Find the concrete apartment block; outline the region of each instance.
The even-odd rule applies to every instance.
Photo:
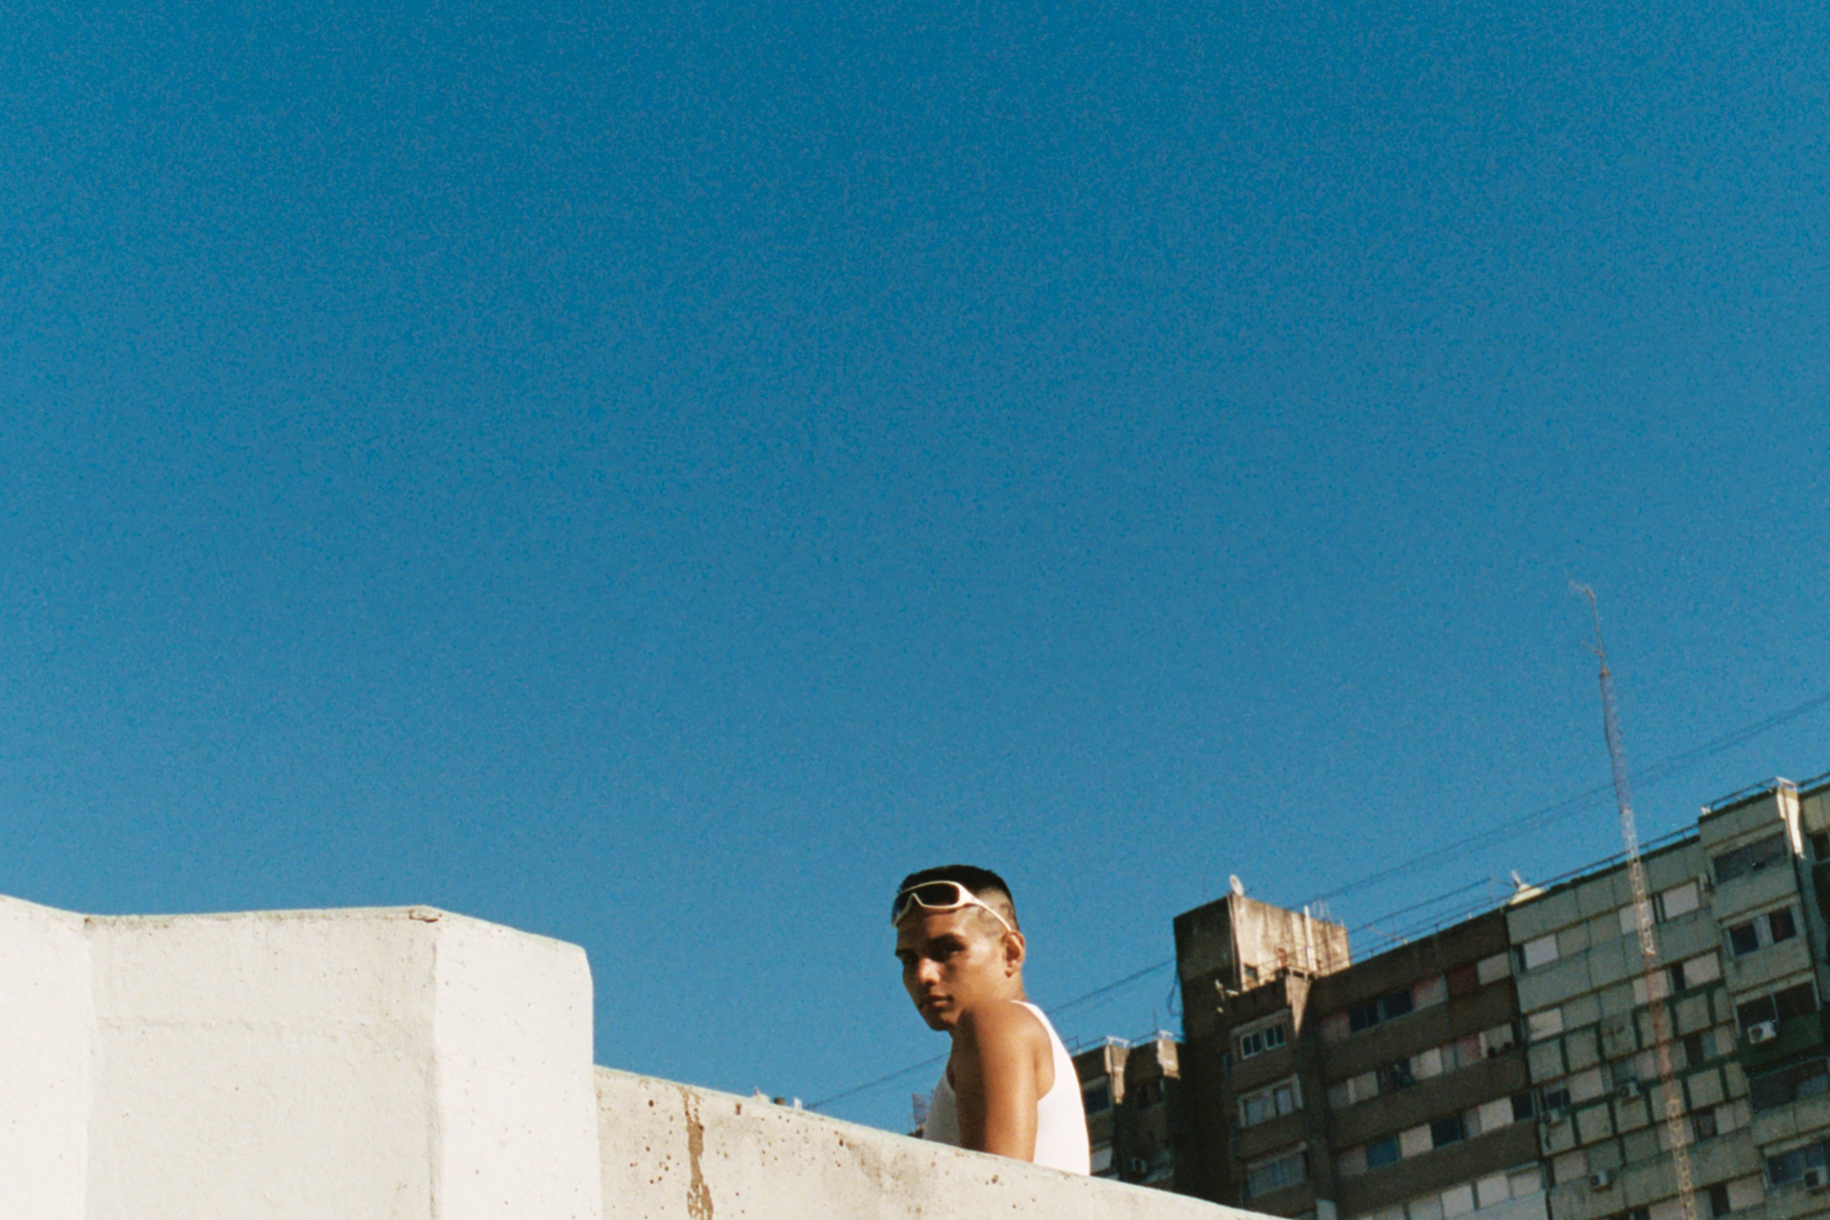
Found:
[[[1208,1198],[1293,1217],[1440,1220],[1469,1214],[1480,1220],[1543,1220],[1545,1205],[1525,1051],[1519,1042],[1504,915],[1493,911],[1356,964],[1350,961],[1344,929],[1233,894],[1176,919],[1177,945],[1188,1037],[1185,1076],[1194,1129],[1188,1185]]]
[[[1674,1220],[1678,1213],[1673,1160],[1656,1057],[1653,1004],[1665,1011],[1699,1214],[1763,1220],[1830,1214],[1830,1140],[1830,1072],[1825,1063],[1825,918],[1810,876],[1814,830],[1830,859],[1830,819],[1821,788],[1803,794],[1784,780],[1706,806],[1695,830],[1646,852],[1644,860],[1659,952],[1657,971],[1647,980],[1626,865],[1616,859],[1507,908],[1528,1062],[1540,1109],[1539,1134],[1553,1220]]]
[[[1250,1216],[1184,1198],[934,1145],[783,1108],[593,1067],[591,973],[580,948],[426,908],[91,919],[0,897],[0,1165],[0,1217],[45,1220],[600,1220],[605,1217],[881,1220],[983,1214],[1134,1220]]]
[[[1671,1034],[1681,1138],[1690,1153],[1699,1217],[1774,1220],[1830,1215],[1830,843],[1830,775],[1799,786],[1779,779],[1705,806],[1694,829],[1649,846],[1643,856],[1659,954],[1650,978],[1642,955],[1629,868],[1617,857],[1543,888],[1523,887],[1500,908],[1350,966],[1344,932],[1319,956],[1305,948],[1315,933],[1308,918],[1231,895],[1175,920],[1188,1043],[1184,1072],[1194,1131],[1186,1177],[1202,1196],[1308,1220],[1537,1220],[1676,1220],[1680,1210],[1652,1014],[1662,1011]]]

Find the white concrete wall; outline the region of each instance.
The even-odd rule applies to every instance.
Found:
[[[82,917],[0,896],[0,1217],[83,1220],[90,1086],[90,1032],[93,1026],[88,945]]]
[[[0,1168],[0,1217],[36,1220],[322,1220],[602,1220],[592,1069],[592,985],[582,949],[426,908],[142,918],[83,918],[0,898]]]
[[[603,1187],[606,1220],[941,1220],[986,1216],[1036,1217],[1059,1220],[1222,1220],[1257,1215],[1151,1190],[938,1145],[745,1098],[601,1068],[597,1072],[598,1115],[603,1144]]]
[[[0,897],[0,1220],[798,1220],[804,1217],[904,1220],[998,1214],[1121,1220],[1197,1220],[1249,1215],[1165,1194],[942,1147],[749,1100],[592,1067],[592,984],[582,949],[426,908],[88,919]]]

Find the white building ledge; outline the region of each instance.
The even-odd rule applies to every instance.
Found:
[[[937,1146],[781,1107],[592,1066],[592,982],[581,948],[425,908],[92,919],[0,897],[0,1165],[0,1217],[45,1220],[759,1220],[810,1217],[881,1220],[991,1215],[1167,1220],[1251,1216],[1185,1198]]]

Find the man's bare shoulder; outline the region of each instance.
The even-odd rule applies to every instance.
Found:
[[[990,1043],[1047,1046],[1049,1041],[1045,1027],[1033,1011],[1020,1001],[1008,1000],[990,1000],[968,1007],[961,1012],[957,1029],[981,1045]]]

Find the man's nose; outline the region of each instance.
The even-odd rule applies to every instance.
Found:
[[[917,981],[924,984],[937,982],[940,976],[939,963],[933,959],[923,958],[916,963],[915,976]]]

